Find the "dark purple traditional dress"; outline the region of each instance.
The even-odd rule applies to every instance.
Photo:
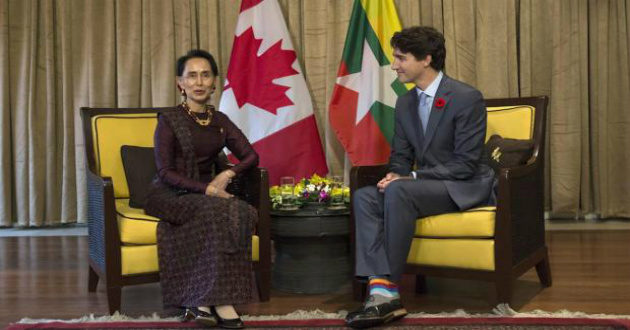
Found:
[[[241,131],[222,113],[215,111],[210,126],[200,126],[179,106],[162,113],[159,117],[155,135],[155,151],[158,176],[149,191],[145,208],[147,214],[160,218],[157,233],[161,286],[164,306],[205,306],[248,303],[252,300],[251,283],[251,234],[257,218],[256,209],[238,198],[227,199],[205,195],[206,187],[213,178],[215,160],[225,146],[241,161],[231,169],[237,174],[257,166],[258,156]]]

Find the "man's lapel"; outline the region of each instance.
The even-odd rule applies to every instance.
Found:
[[[434,136],[444,112],[450,101],[449,94],[451,93],[450,78],[444,75],[434,98],[426,131],[424,135],[423,154],[424,155]]]

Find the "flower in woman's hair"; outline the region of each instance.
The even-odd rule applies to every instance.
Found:
[[[435,102],[434,106],[439,109],[445,106],[446,102],[442,97],[438,97]]]

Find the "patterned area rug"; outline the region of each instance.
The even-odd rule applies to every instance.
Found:
[[[433,330],[479,330],[483,329],[496,330],[540,330],[544,329],[557,330],[622,330],[630,329],[630,320],[602,319],[558,318],[406,318],[377,329],[405,330],[410,329]],[[43,329],[60,330],[65,329],[116,330],[131,329],[129,330],[155,329],[168,330],[199,329],[200,327],[194,323],[168,322],[121,322],[70,323],[58,322],[27,324],[12,324],[5,330]],[[343,320],[337,319],[314,319],[310,320],[283,320],[247,321],[245,326],[249,329],[346,329]]]
[[[490,314],[469,314],[461,310],[452,313],[432,314],[418,313],[410,314],[405,318],[377,329],[384,329],[405,330],[409,329],[432,330],[444,330],[448,329],[461,330],[539,330],[543,329],[558,330],[584,330],[588,329],[601,330],[630,330],[630,315],[589,315],[577,312],[561,311],[553,313],[538,311],[527,313],[520,313],[516,312],[505,305],[499,305]],[[9,325],[5,330],[17,330],[40,329],[61,330],[65,329],[116,330],[128,329],[133,330],[155,329],[168,330],[198,329],[202,328],[193,322],[182,323],[176,318],[161,318],[155,314],[147,317],[131,318],[117,313],[111,316],[96,317],[92,315],[72,320],[23,319],[18,323]],[[248,329],[345,329],[343,318],[347,312],[331,313],[316,311],[298,311],[284,315],[256,316],[242,316]]]

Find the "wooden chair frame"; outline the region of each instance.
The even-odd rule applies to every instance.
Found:
[[[542,95],[541,97],[487,99],[485,104],[489,107],[528,105],[535,107],[533,138],[535,144],[532,157],[526,165],[501,169],[498,180],[498,189],[494,239],[495,271],[488,271],[414,265],[408,264],[405,269],[405,274],[416,274],[416,293],[427,292],[425,276],[430,276],[477,280],[493,282],[496,289],[498,303],[510,303],[513,293],[513,285],[516,279],[534,266],[543,288],[553,285],[547,247],[545,242],[544,203],[544,187],[545,123],[548,98]],[[388,171],[387,165],[353,167],[350,176],[350,190],[355,191],[361,187],[376,184]],[[366,292],[364,283],[356,279],[353,282],[353,293],[356,300],[363,300]],[[352,256],[355,261],[355,224],[353,211],[350,218]]]
[[[88,167],[87,172],[88,196],[89,265],[88,292],[95,292],[99,279],[104,280],[107,294],[110,315],[121,308],[121,289],[126,286],[157,282],[159,281],[159,272],[130,275],[122,275],[121,266],[121,250],[122,244],[118,225],[113,183],[111,177],[102,177],[98,174],[93,141],[92,118],[101,115],[140,114],[154,114],[169,108],[122,108],[118,109],[104,108],[92,108],[82,107],[81,111]],[[255,233],[259,236],[259,261],[253,263],[260,301],[266,301],[270,300],[271,274],[270,212],[268,174],[265,168],[257,168],[234,179],[230,187],[240,198],[242,193],[250,203],[257,208],[259,217]],[[239,185],[243,187],[241,192],[233,188]]]

